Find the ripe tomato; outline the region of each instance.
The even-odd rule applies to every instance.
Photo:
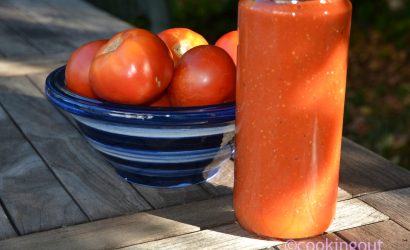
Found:
[[[90,74],[90,80],[92,88],[95,94],[102,99],[113,102],[127,104],[141,104],[149,102],[159,96],[168,86],[172,78],[174,66],[168,50],[165,44],[160,38],[148,31],[141,29],[132,29],[118,33],[105,45],[98,51],[91,65]]]
[[[97,40],[83,45],[74,51],[71,55],[68,61],[65,74],[66,78],[66,87],[71,91],[79,95],[89,98],[95,99],[97,98],[92,89],[90,84],[89,77],[90,66],[93,59],[98,50],[109,40]]]
[[[208,43],[204,37],[197,33],[189,29],[185,28],[173,28],[161,32],[157,35],[166,43],[172,54],[175,65],[179,62],[180,58],[188,51],[193,48],[197,46],[204,45],[208,45]]]
[[[160,97],[153,101],[154,102],[149,103],[149,106],[154,107],[171,107],[171,104],[168,96],[167,93],[162,94]]]
[[[222,49],[218,47],[209,45],[202,45],[194,48],[187,52],[181,59],[175,70],[173,80],[168,91],[172,106],[202,106],[222,103],[232,99],[235,94],[236,68],[230,56]]]
[[[218,40],[215,45],[224,49],[232,58],[236,66],[237,62],[237,57],[238,37],[238,31],[232,31],[228,33],[227,33],[220,38]]]

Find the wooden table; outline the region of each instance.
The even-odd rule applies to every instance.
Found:
[[[264,248],[287,249],[283,242],[258,239],[244,231],[236,224],[232,207],[233,163],[229,162],[223,169],[224,173],[209,183],[182,189],[152,189],[129,184],[119,178],[105,161],[91,149],[65,114],[56,109],[45,99],[43,90],[45,76],[52,69],[64,63],[73,49],[86,41],[107,37],[130,26],[82,1],[48,0],[35,1],[25,0],[0,0],[0,202],[0,249],[189,249],[259,249]],[[345,138],[343,145],[339,199],[336,219],[325,235],[300,243],[302,250],[308,241],[321,242],[372,242],[383,241],[382,249],[410,249],[410,172],[399,167]]]

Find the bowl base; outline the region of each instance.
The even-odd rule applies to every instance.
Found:
[[[172,177],[148,176],[127,172],[116,169],[117,173],[128,182],[139,185],[147,187],[160,188],[181,188],[190,186],[202,183],[214,177],[219,173],[220,167],[215,167],[210,171],[205,174],[205,173],[195,175]]]

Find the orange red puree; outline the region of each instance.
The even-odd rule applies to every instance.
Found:
[[[240,0],[239,5],[239,42],[238,65],[236,158],[234,198],[234,208],[237,219],[244,228],[259,235],[283,239],[311,237],[323,233],[329,226],[334,216],[337,196],[347,67],[347,58],[351,19],[351,2],[346,0],[275,1],[263,0]]]

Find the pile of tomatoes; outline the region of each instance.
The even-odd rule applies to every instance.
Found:
[[[164,107],[183,107],[212,105],[235,101],[236,63],[236,57],[238,41],[237,31],[230,32],[221,37],[215,45],[209,45],[206,39],[199,34],[189,29],[183,28],[176,28],[165,30],[157,35],[145,30],[137,28],[123,31],[115,35],[109,40],[99,40],[88,43],[75,50],[68,61],[66,69],[66,87],[77,94],[88,98],[99,99],[115,103]]]

